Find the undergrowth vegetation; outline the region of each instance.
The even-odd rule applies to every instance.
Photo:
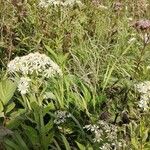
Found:
[[[150,150],[150,2],[147,0],[124,0],[120,1],[110,0],[46,0],[0,0],[0,104],[0,149],[6,150],[75,150]]]

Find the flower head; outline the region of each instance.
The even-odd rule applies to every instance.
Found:
[[[144,82],[137,84],[135,84],[135,87],[139,93],[146,94],[148,92],[150,92],[150,81],[144,81]]]
[[[112,143],[114,141],[118,142],[117,141],[117,127],[105,121],[101,120],[96,124],[92,125],[90,124],[85,126],[84,128],[88,130],[86,131],[91,131],[94,135],[93,141],[96,142],[100,143],[102,141],[104,142],[105,141]],[[104,141],[103,140],[104,137]]]
[[[12,74],[20,74],[24,76],[31,75],[41,76],[44,77],[48,78],[58,74],[58,75],[62,75],[62,74],[61,70],[57,64],[52,61],[49,57],[44,54],[41,54],[37,52],[35,53],[31,53],[25,56],[19,57],[17,57],[8,63],[8,72]]]
[[[22,95],[23,95],[27,93],[29,89],[29,82],[31,81],[30,78],[26,77],[21,77],[18,85],[18,92],[19,90]]]
[[[141,95],[140,94],[141,98],[140,96],[140,101],[138,102],[138,106],[145,111],[147,111],[149,107],[148,106],[150,99],[150,81],[145,81],[141,83],[135,85],[135,87],[137,90]]]
[[[69,113],[65,111],[61,111],[59,110],[55,112],[56,120],[55,118],[54,123],[58,125],[65,122],[67,121],[65,120],[71,116],[70,113]]]
[[[81,1],[79,0],[68,0],[62,1],[64,0],[41,0],[39,4],[39,6],[43,7],[54,6],[74,6],[76,4],[80,6],[82,6],[83,5]]]

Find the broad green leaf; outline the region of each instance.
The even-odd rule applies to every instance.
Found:
[[[30,126],[24,125],[22,123],[22,128],[23,128],[25,133],[33,145],[39,142],[39,140],[38,135],[36,130]]]
[[[0,100],[2,101],[3,105],[6,105],[12,97],[13,96],[16,89],[16,83],[15,83],[12,81],[8,79],[4,79],[6,80],[2,80],[0,83]]]
[[[88,147],[88,150],[93,150],[93,148],[92,147]]]
[[[5,117],[4,112],[0,112],[0,117],[4,117],[4,115]]]
[[[13,101],[12,103],[8,105],[6,109],[6,113],[8,113],[14,109],[15,105],[15,103]]]
[[[86,150],[86,147],[83,145],[77,142],[76,142],[80,150]]]

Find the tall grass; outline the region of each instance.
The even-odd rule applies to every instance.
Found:
[[[107,0],[95,1],[83,0],[83,6],[66,7],[52,6],[45,8],[40,7],[38,0],[19,1],[15,0],[0,0],[0,55],[1,81],[2,90],[6,95],[10,93],[14,95],[10,97],[8,104],[0,103],[0,110],[1,114],[0,123],[5,127],[13,131],[15,133],[1,142],[6,149],[58,149],[80,149],[97,150],[103,144],[93,143],[91,133],[86,133],[83,127],[88,124],[93,124],[100,120],[104,120],[119,127],[118,135],[120,139],[124,139],[124,145],[119,150],[132,149],[139,150],[146,150],[150,149],[149,140],[150,140],[149,113],[141,112],[138,107],[138,103],[139,97],[134,88],[134,84],[142,81],[150,79],[147,67],[150,63],[150,59],[149,42],[145,47],[141,36],[142,32],[135,29],[133,25],[137,20],[144,19],[150,19],[150,4],[147,0],[128,1],[130,0],[121,1],[121,5],[116,6],[117,2],[113,0]],[[53,79],[47,82],[42,92],[33,94],[36,91],[31,91],[29,96],[25,98],[29,100],[30,110],[20,103],[24,103],[22,97],[18,91],[5,90],[5,89],[11,81],[6,77],[7,63],[17,56],[22,56],[37,51],[47,55],[60,66],[63,72],[63,77],[59,79]],[[54,112],[58,110],[70,112],[71,116],[65,124],[58,126],[53,122],[56,117]],[[42,100],[42,106],[39,106],[36,102],[45,91],[49,96],[47,101]]]

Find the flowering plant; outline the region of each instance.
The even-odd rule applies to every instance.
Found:
[[[19,76],[20,79],[18,85],[18,89],[21,93],[22,95],[27,94],[30,86],[31,79],[35,79],[39,81],[41,79],[45,81],[48,79],[58,75],[62,76],[62,72],[58,65],[52,61],[49,57],[44,54],[41,54],[37,52],[35,53],[31,53],[25,56],[19,57],[17,57],[8,63],[8,72],[9,74]],[[41,82],[43,82],[42,80]]]

